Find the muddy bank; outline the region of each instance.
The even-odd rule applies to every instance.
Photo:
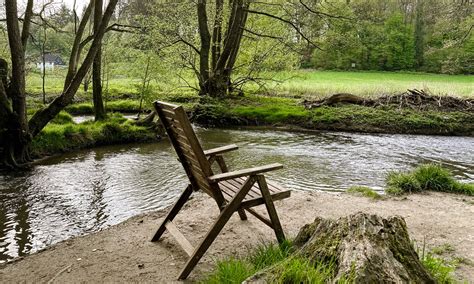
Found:
[[[160,283],[173,281],[186,260],[186,255],[166,233],[162,242],[153,243],[149,241],[164,214],[160,211],[137,216],[97,233],[65,241],[18,261],[2,265],[0,269],[0,279],[5,283],[29,282],[47,282],[51,280],[56,283],[77,282],[142,282],[147,281]],[[474,270],[472,264],[474,257],[474,229],[470,218],[474,213],[474,198],[457,195],[436,193],[413,195],[403,198],[376,201],[343,193],[335,194],[325,193],[293,192],[292,198],[277,202],[277,209],[283,226],[289,237],[294,237],[302,225],[311,222],[315,217],[334,218],[360,211],[378,214],[383,216],[400,215],[405,218],[411,237],[420,248],[424,242],[428,249],[449,244],[453,249],[449,254],[464,260],[456,272],[458,278],[474,282]],[[274,241],[273,233],[259,221],[252,217],[247,221],[242,221],[235,214],[190,276],[189,281],[196,281],[213,268],[215,260],[228,256],[245,254],[249,248],[265,241]],[[206,232],[218,213],[215,203],[208,197],[198,193],[176,219],[176,223],[194,246]]]

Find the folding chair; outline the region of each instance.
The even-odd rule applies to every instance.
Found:
[[[237,145],[230,145],[209,150],[204,152],[185,113],[183,107],[157,101],[153,104],[158,115],[181,162],[189,179],[190,183],[186,188],[165,218],[152,239],[153,242],[158,241],[166,229],[171,234],[190,257],[185,266],[179,275],[177,279],[186,279],[187,277],[217,236],[234,212],[238,212],[241,220],[247,220],[246,212],[250,213],[274,230],[278,241],[282,242],[285,238],[273,201],[290,197],[290,192],[266,180],[263,173],[282,168],[281,164],[273,164],[229,172],[226,164],[221,154],[238,149]],[[195,249],[172,221],[189,198],[193,191],[202,190],[215,200],[220,210],[220,215],[204,238]],[[257,213],[252,207],[265,204],[268,213],[269,219]],[[216,161],[222,173],[214,174],[210,166]]]

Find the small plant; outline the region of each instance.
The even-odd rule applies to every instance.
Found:
[[[420,259],[423,265],[430,273],[437,282],[442,283],[456,283],[452,275],[456,267],[456,263],[447,261],[431,253],[428,253]]]
[[[222,261],[218,261],[216,267],[216,271],[203,281],[203,283],[213,284],[230,283],[241,283],[251,275],[254,273],[255,269],[249,262],[241,259],[232,258]]]
[[[406,193],[425,191],[431,191],[448,192],[461,193],[469,195],[474,195],[474,184],[467,184],[461,183],[455,180],[451,172],[439,165],[433,164],[426,164],[420,166],[409,172],[390,172],[387,177],[386,181],[387,187],[385,191],[390,194],[396,195]]]
[[[426,253],[426,243],[427,242],[423,241],[423,245],[421,249],[414,244],[415,247],[420,260],[422,264],[425,268],[438,283],[454,283],[456,282],[453,276],[453,273],[456,267],[459,262],[455,260],[449,261],[439,256],[448,252],[453,252],[454,248],[449,244],[445,244],[438,247],[433,248],[431,251]]]
[[[353,186],[349,188],[347,192],[352,193],[359,194],[366,197],[374,199],[381,199],[382,197],[382,196],[369,187],[361,186]]]
[[[311,263],[308,259],[305,259],[301,257],[291,257],[278,264],[277,271],[270,278],[270,283],[325,283],[332,278],[333,273],[333,269],[332,265],[327,265],[322,263],[316,264]]]

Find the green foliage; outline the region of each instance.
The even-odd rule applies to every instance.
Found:
[[[424,267],[428,270],[435,280],[439,283],[456,283],[456,282],[453,276],[453,273],[456,268],[456,263],[447,261],[443,258],[439,257],[432,253],[429,253],[424,256],[421,256],[420,259]]]
[[[347,191],[347,192],[352,193],[359,194],[366,197],[374,199],[380,199],[382,196],[369,187],[361,186],[351,186]]]
[[[399,194],[426,191],[434,191],[447,192],[460,193],[468,195],[474,195],[474,184],[464,184],[456,181],[450,172],[439,165],[433,164],[425,164],[418,167],[411,171],[406,173],[402,172],[390,172],[388,175],[386,180],[387,186],[386,192],[390,194]]]
[[[31,146],[33,155],[40,156],[59,153],[82,148],[103,145],[134,142],[149,141],[155,139],[154,133],[150,130],[144,127],[138,126],[129,121],[124,120],[122,116],[112,115],[108,120],[97,122],[87,122],[80,124],[75,124],[71,122],[65,123],[62,121],[58,124],[53,121],[48,124],[33,140]]]

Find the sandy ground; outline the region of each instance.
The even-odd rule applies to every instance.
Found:
[[[99,232],[64,241],[44,250],[0,267],[0,283],[36,282],[45,283],[94,282],[144,282],[165,283],[174,282],[186,259],[186,255],[166,232],[163,240],[155,244],[149,241],[165,212],[154,212],[134,217],[122,223]],[[287,236],[294,237],[301,226],[312,221],[317,216],[335,218],[360,211],[379,214],[383,216],[400,215],[405,218],[412,238],[421,246],[424,240],[428,248],[449,244],[455,249],[450,255],[463,258],[467,264],[462,264],[456,272],[457,276],[474,284],[474,227],[472,216],[474,216],[474,198],[456,195],[433,193],[418,195],[411,195],[406,198],[376,201],[363,197],[357,197],[343,193],[338,194],[293,192],[291,198],[277,202],[276,206]],[[251,246],[258,245],[265,241],[274,241],[273,232],[251,215],[248,221],[241,221],[236,213],[234,215],[189,277],[188,281],[197,281],[211,269],[216,260],[228,256],[245,254]],[[211,198],[198,193],[186,206],[176,220],[177,225],[195,246],[219,213]]]

